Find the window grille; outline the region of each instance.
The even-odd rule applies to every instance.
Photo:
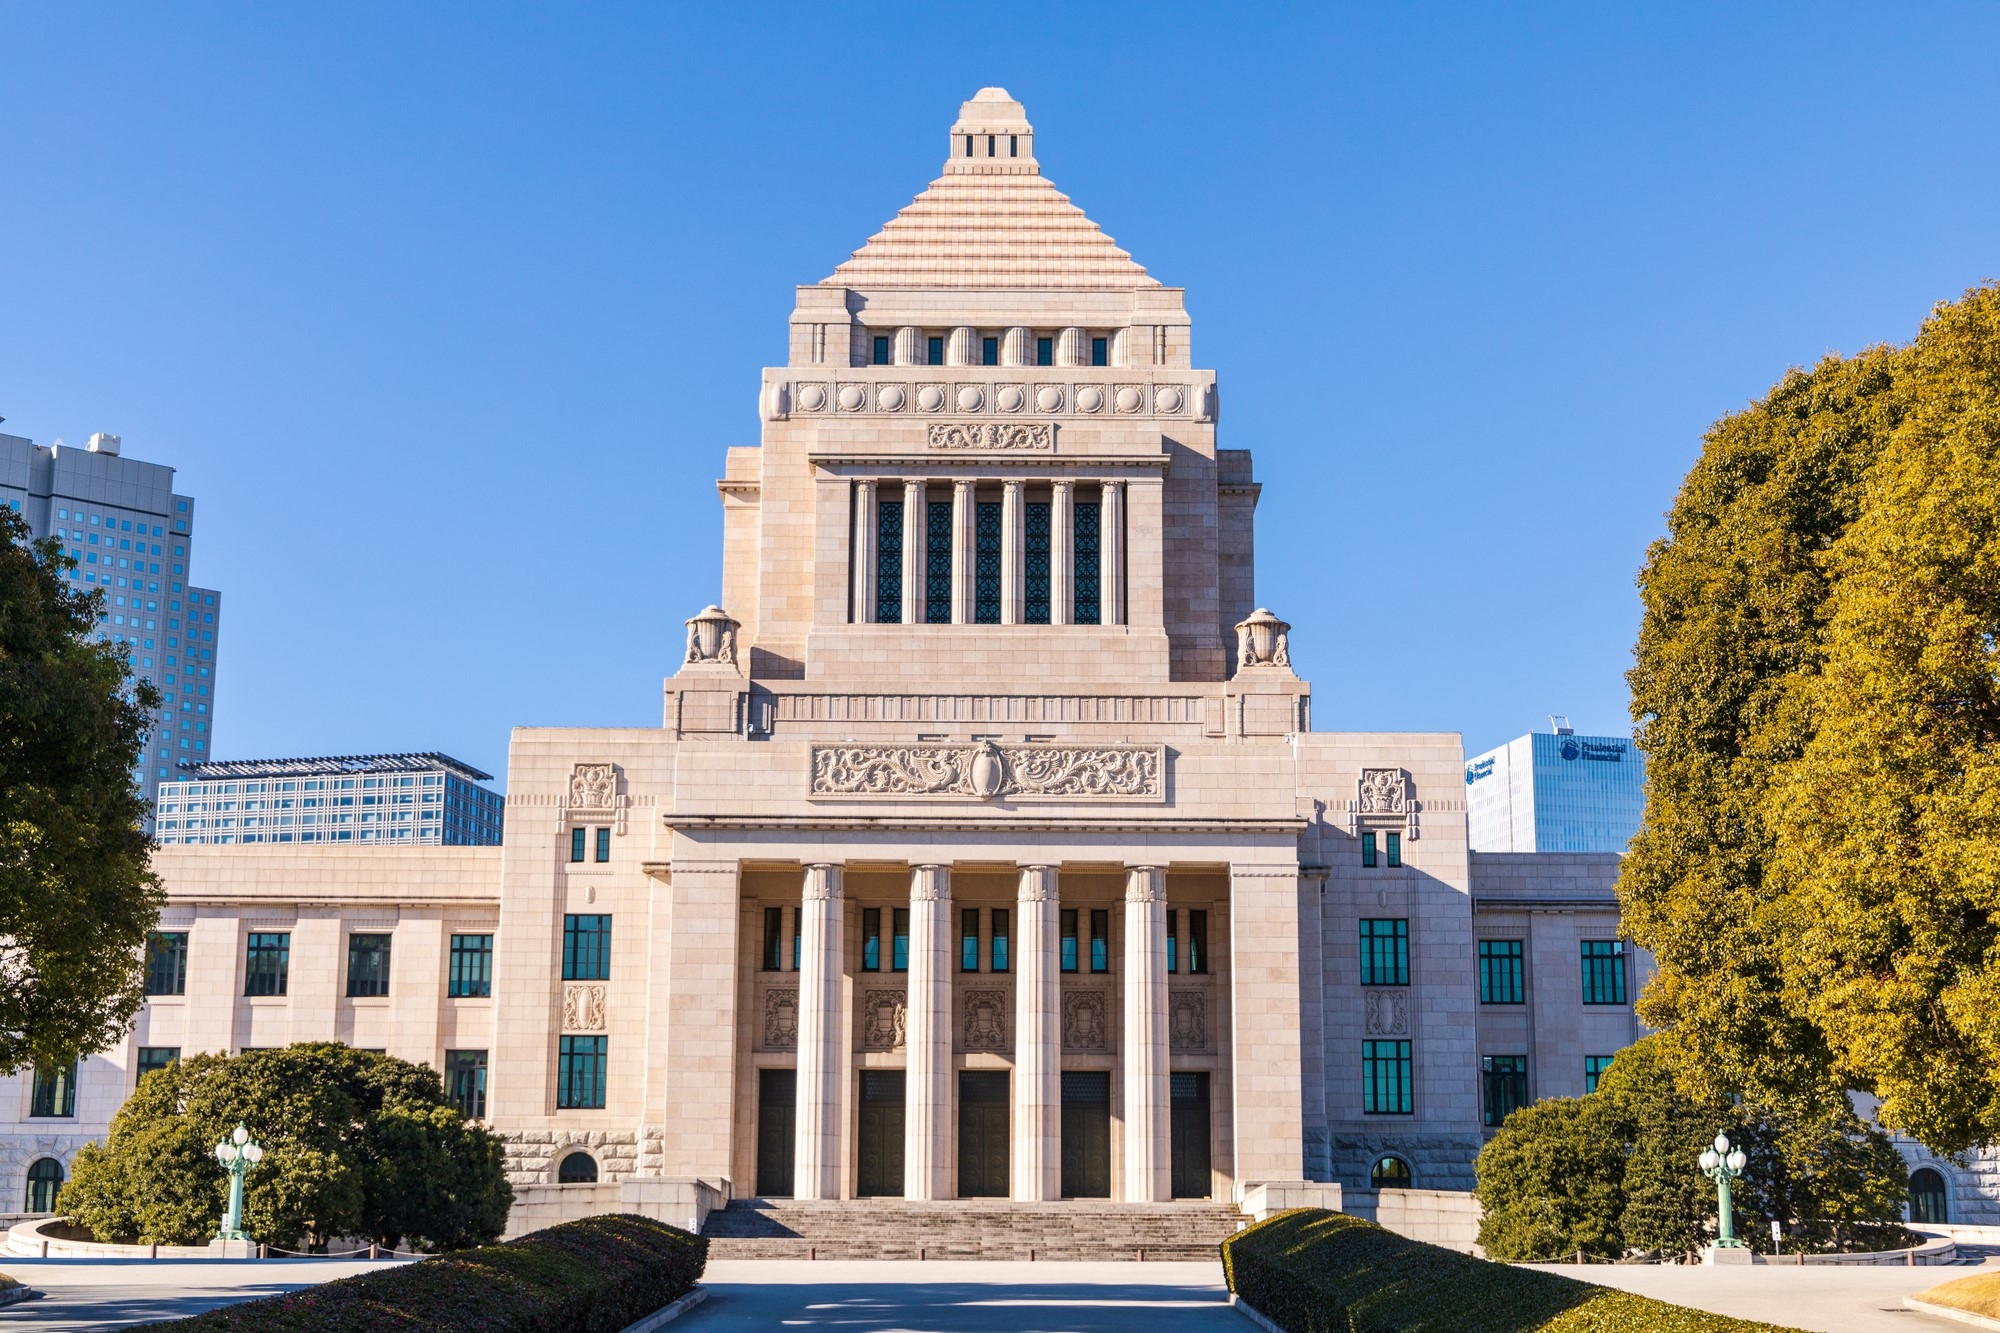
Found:
[[[1074,509],[1074,609],[1073,624],[1096,624],[1100,622],[1101,591],[1100,564],[1100,530],[1101,508],[1096,504],[1077,504]]]
[[[566,914],[564,918],[563,980],[604,980],[609,979],[610,947],[612,918],[608,915],[590,915]]]
[[[1484,1124],[1488,1127],[1499,1127],[1510,1113],[1528,1105],[1527,1059],[1525,1055],[1485,1057],[1482,1062]]]
[[[288,993],[289,932],[270,933],[252,932],[247,937],[245,991],[246,996],[282,996]]]
[[[1479,945],[1480,977],[1480,1002],[1484,1004],[1523,1004],[1525,999],[1524,989],[1523,942],[1519,940],[1480,940]]]
[[[953,508],[951,500],[931,500],[926,506],[926,550],[925,619],[928,624],[947,624],[952,620]]]
[[[1050,502],[1042,501],[1024,503],[1024,622],[1031,624],[1050,624],[1050,575],[1051,525]]]
[[[1411,1041],[1406,1040],[1369,1040],[1363,1042],[1363,1109],[1365,1114],[1413,1114]]]
[[[493,939],[492,934],[455,934],[451,936],[448,988],[448,996],[462,998],[485,997],[491,996]]]
[[[877,555],[876,622],[886,624],[900,623],[902,602],[904,505],[902,500],[880,499],[877,503]]]
[[[999,502],[978,502],[975,508],[975,624],[997,624],[1001,623],[1001,575],[1003,540],[1003,505]]]
[[[557,1104],[559,1109],[602,1109],[605,1105],[607,1038],[603,1036],[561,1036],[559,1048]]]
[[[1581,941],[1582,999],[1584,1004],[1622,1005],[1626,1003],[1626,981],[1623,942],[1619,940],[1605,941]]]

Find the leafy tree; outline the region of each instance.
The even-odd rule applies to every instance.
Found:
[[[264,1159],[246,1178],[244,1228],[259,1239],[288,1248],[323,1246],[336,1236],[358,1236],[396,1246],[408,1240],[424,1248],[456,1248],[492,1240],[503,1230],[511,1198],[499,1140],[446,1103],[438,1074],[424,1066],[331,1043],[310,1043],[234,1056],[198,1055],[149,1074],[114,1118],[107,1144],[80,1150],[59,1207],[101,1238],[189,1244],[213,1235],[227,1201],[227,1174],[211,1155],[213,1147],[239,1123],[248,1124],[266,1149]]]
[[[1830,1083],[1877,1093],[1881,1120],[1949,1153],[2000,1136],[2000,678],[1994,635],[2000,628],[2000,287],[1984,286],[1937,308],[1911,345],[1828,358],[1712,428],[1639,579],[1645,610],[1630,683],[1650,780],[1646,819],[1620,874],[1627,927],[1657,958],[1660,975],[1639,1001],[1683,1082],[1700,1094],[1814,1102]]]
[[[1511,1115],[1477,1160],[1478,1195],[1485,1210],[1479,1242],[1492,1259],[1516,1261],[1585,1253],[1611,1259],[1635,1249],[1681,1254],[1707,1246],[1716,1234],[1715,1186],[1697,1167],[1697,1157],[1719,1131],[1750,1158],[1732,1199],[1736,1233],[1756,1250],[1769,1251],[1769,1221],[1779,1219],[1796,1246],[1885,1248],[1908,1240],[1899,1223],[1906,1167],[1885,1134],[1859,1120],[1844,1094],[1829,1084],[1818,1097],[1757,1104],[1685,1093],[1665,1058],[1665,1043],[1655,1034],[1620,1053],[1593,1093],[1579,1099],[1546,1099]]]
[[[36,1062],[58,1065],[121,1041],[142,999],[142,948],[162,900],[142,826],[147,808],[133,777],[159,695],[149,683],[132,678],[122,650],[89,639],[99,622],[104,594],[74,590],[61,576],[70,563],[54,539],[34,540],[21,516],[0,506],[0,941],[0,1073]]]

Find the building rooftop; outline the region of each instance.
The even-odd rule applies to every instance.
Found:
[[[257,760],[219,761],[193,765],[183,770],[181,780],[194,780],[414,772],[442,769],[474,782],[492,781],[493,776],[454,758],[437,752],[335,756]]]

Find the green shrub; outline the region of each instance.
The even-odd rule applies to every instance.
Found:
[[[1223,1258],[1231,1291],[1289,1333],[1620,1333],[1641,1328],[1653,1333],[1795,1333],[1775,1326],[1696,1311],[1535,1270],[1492,1263],[1402,1237],[1355,1217],[1314,1208],[1281,1213],[1224,1241]]]
[[[601,1215],[555,1226],[507,1243],[458,1252],[344,1279],[276,1297],[219,1308],[189,1318],[142,1326],[196,1333],[614,1333],[691,1291],[705,1270],[707,1239],[654,1220],[630,1215]]]

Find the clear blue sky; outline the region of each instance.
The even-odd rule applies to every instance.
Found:
[[[172,464],[201,505],[195,575],[225,592],[218,757],[439,748],[499,772],[512,724],[652,725],[690,613],[718,595],[721,451],[757,440],[757,368],[783,361],[793,284],[819,280],[937,174],[958,102],[993,83],[1026,102],[1046,173],[1157,277],[1187,288],[1197,362],[1222,374],[1224,443],[1257,453],[1259,598],[1290,620],[1321,728],[1456,729],[1476,751],[1567,712],[1583,730],[1624,731],[1637,568],[1709,423],[1826,352],[1909,338],[1932,303],[2000,271],[2000,135],[1994,134],[2000,7],[1981,5],[956,6],[40,5],[0,5],[0,416],[37,441],[119,432],[129,455]]]

